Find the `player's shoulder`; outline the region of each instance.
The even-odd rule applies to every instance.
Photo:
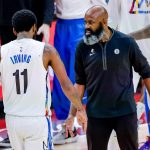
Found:
[[[11,45],[12,45],[12,43],[16,40],[12,41],[11,41],[1,46],[1,49],[8,47]]]
[[[49,51],[55,49],[53,48],[55,47],[50,44],[45,43],[44,48],[44,49]]]
[[[57,51],[53,46],[49,44],[45,44],[43,54],[44,60],[49,61],[47,62],[51,61],[49,62],[56,61],[57,58],[60,57]]]
[[[128,39],[134,39],[132,37],[124,33],[117,30],[113,30],[115,38]]]
[[[50,44],[45,44],[44,47],[44,54],[48,55],[52,55],[57,53],[57,50],[54,48],[55,47]]]

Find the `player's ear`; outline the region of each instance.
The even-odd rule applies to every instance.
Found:
[[[35,23],[33,26],[33,32],[36,33],[37,31],[37,27]]]
[[[13,32],[16,37],[17,35],[17,33],[15,29],[13,27]]]

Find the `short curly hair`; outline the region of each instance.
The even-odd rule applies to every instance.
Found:
[[[16,32],[18,33],[24,31],[29,31],[34,24],[37,24],[37,19],[35,15],[32,11],[24,9],[23,9],[19,11],[18,11],[15,13],[14,14],[12,17],[12,25]]]

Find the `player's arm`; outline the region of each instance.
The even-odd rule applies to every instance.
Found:
[[[74,106],[74,105],[71,104],[71,106],[69,114],[67,119],[65,123],[66,123],[66,126],[71,126],[72,127],[74,123],[74,117],[77,116],[78,123],[83,127],[83,131],[86,132],[87,124],[88,123],[84,123],[80,118],[82,118],[80,116],[80,112],[77,112],[77,110]],[[82,101],[82,99],[84,95],[85,90],[85,86],[83,85],[82,85],[75,83],[74,87],[75,87],[78,93],[80,101],[81,99]],[[68,130],[66,130],[66,137],[68,137]],[[70,134],[72,135],[71,131]]]
[[[150,78],[145,78],[147,79],[143,79],[145,85],[150,96]]]
[[[138,40],[150,38],[150,25],[145,26],[147,27],[142,28],[142,29],[135,32],[130,33],[129,35],[135,39]]]
[[[84,95],[85,89],[85,85],[82,85],[75,83],[74,87],[75,87],[78,93],[80,101],[82,101],[82,99]],[[75,105],[71,105],[70,112],[69,114],[72,116],[75,116],[76,114],[77,109],[73,106]]]
[[[54,47],[49,45],[45,45],[43,58],[44,62],[44,65],[47,70],[49,64],[53,69],[58,79],[63,91],[68,98],[72,103],[78,110],[82,110],[83,109],[81,101],[79,99],[77,92],[75,88],[69,79],[66,72],[64,65],[59,56],[59,55]]]

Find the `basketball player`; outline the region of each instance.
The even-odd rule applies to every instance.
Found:
[[[68,78],[63,64],[57,52],[54,47],[32,39],[36,33],[36,26],[37,20],[35,15],[31,11],[27,10],[22,10],[15,13],[12,18],[12,24],[14,33],[17,37],[17,39],[2,46],[0,55],[1,67],[1,72],[3,92],[4,104],[4,110],[6,114],[6,123],[11,144],[14,150],[51,150],[51,140],[50,129],[51,123],[48,118],[50,114],[49,107],[50,109],[51,98],[47,80],[48,68],[49,64],[52,67],[56,74],[63,90],[66,95],[71,101],[78,110],[77,115],[79,119],[83,121],[84,127],[86,127],[86,115],[81,103],[79,99],[76,91],[71,82]],[[68,127],[69,131],[72,129]]]

